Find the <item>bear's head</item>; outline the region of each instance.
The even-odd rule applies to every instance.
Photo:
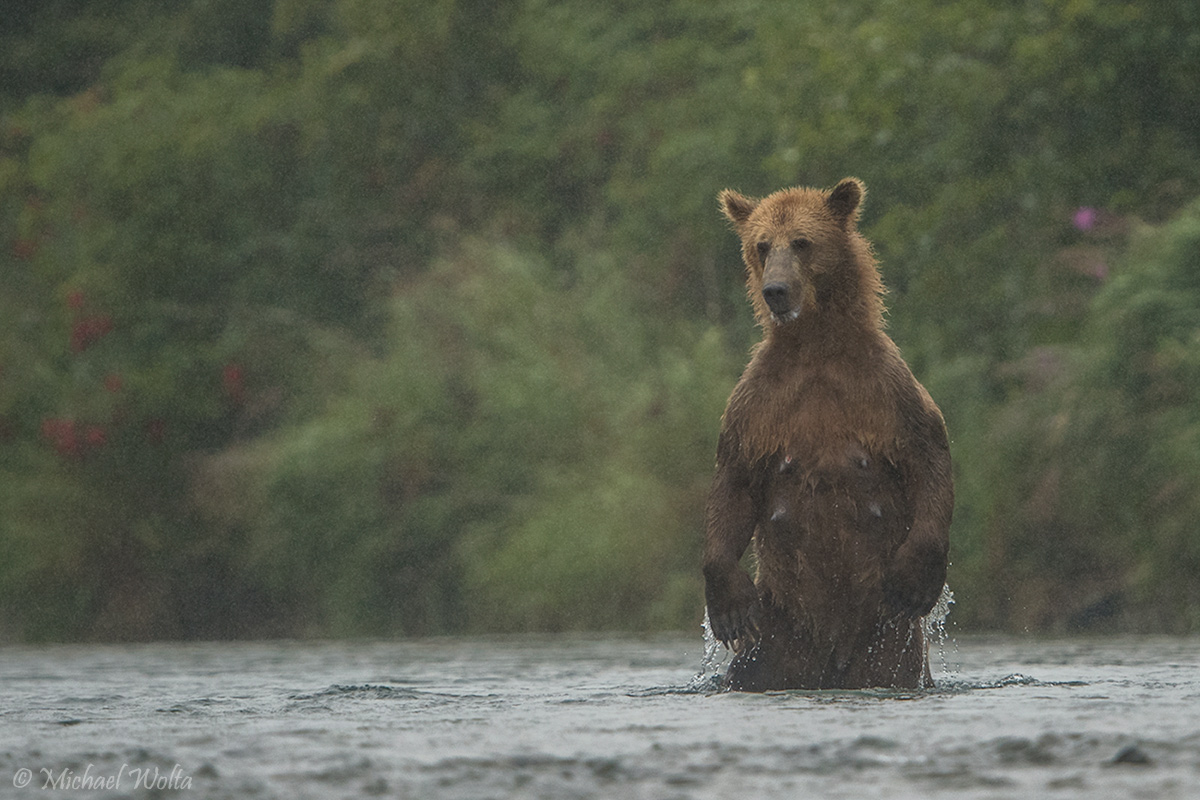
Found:
[[[882,325],[882,286],[869,245],[857,231],[856,223],[866,187],[856,178],[845,178],[829,191],[798,187],[782,190],[758,201],[727,189],[719,194],[720,206],[742,241],[749,295],[759,322],[767,329],[785,326],[801,318],[816,319],[839,313],[877,328]]]

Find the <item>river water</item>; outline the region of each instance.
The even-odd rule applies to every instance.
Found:
[[[1200,798],[1200,639],[1138,638],[1053,640],[956,637],[934,652],[936,689],[918,692],[859,691],[787,692],[758,695],[718,693],[701,670],[705,642],[697,636],[664,638],[564,637],[451,639],[390,642],[299,642],[4,647],[0,654],[0,797],[361,798],[741,798]]]

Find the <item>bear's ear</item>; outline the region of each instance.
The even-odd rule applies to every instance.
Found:
[[[857,178],[850,177],[842,179],[831,192],[827,202],[830,209],[836,217],[842,220],[856,220],[859,208],[866,191],[864,184]]]
[[[726,189],[719,193],[718,197],[721,208],[726,217],[737,227],[743,225],[758,205],[759,201],[748,198],[732,190]]]

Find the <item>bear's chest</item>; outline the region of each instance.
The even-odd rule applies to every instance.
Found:
[[[878,520],[895,520],[905,517],[907,510],[906,493],[902,473],[892,461],[869,452],[855,441],[841,441],[838,446],[826,446],[818,453],[797,453],[781,450],[759,461],[754,472],[760,508],[760,521],[794,525],[842,519],[862,525],[872,524]]]
[[[871,380],[871,375],[844,369],[786,376],[780,373],[752,376],[733,397],[727,410],[726,422],[740,443],[746,464],[752,464],[757,502],[758,547],[785,553],[800,550],[823,557],[835,572],[871,553],[882,556],[903,538],[913,514],[900,470],[902,440],[897,401],[881,382]]]
[[[855,460],[855,453],[874,454],[887,458],[893,455],[898,444],[900,428],[896,402],[884,385],[861,374],[847,374],[843,371],[790,375],[746,376],[732,397],[726,412],[725,424],[736,436],[748,462],[776,456],[794,461],[786,472],[826,471],[832,476],[844,476],[844,468]]]
[[[801,550],[814,562],[835,573],[854,570],[866,560],[887,556],[903,538],[912,521],[912,508],[900,470],[891,461],[868,452],[856,442],[843,440],[839,446],[825,446],[819,455],[795,453],[781,450],[759,461],[754,471],[757,501],[756,538],[760,554],[776,552],[786,561]]]

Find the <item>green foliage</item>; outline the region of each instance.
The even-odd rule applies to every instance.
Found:
[[[702,608],[697,566],[702,510],[721,407],[754,336],[735,244],[716,211],[715,194],[727,185],[753,194],[858,175],[871,187],[863,227],[876,245],[888,285],[891,332],[948,417],[958,484],[952,577],[961,621],[983,627],[1060,628],[1109,623],[1194,631],[1200,601],[1187,579],[1198,563],[1196,208],[1175,216],[1200,190],[1200,14],[1192,2],[840,3],[747,0],[590,3],[579,0],[179,0],[169,3],[17,2],[0,29],[0,598],[10,636],[47,639],[693,626]],[[1150,223],[1127,248],[1128,227]]]
[[[297,148],[288,145],[286,95],[273,94],[260,74],[220,69],[201,76],[178,71],[168,59],[159,57],[114,69],[112,81],[59,104],[30,103],[18,125],[36,128],[34,136],[13,135],[3,171],[12,245],[4,277],[5,300],[14,310],[4,343],[4,420],[19,445],[11,455],[15,488],[4,526],[25,536],[45,528],[27,498],[64,489],[50,524],[71,557],[61,579],[70,582],[74,614],[45,613],[58,593],[44,574],[55,569],[32,544],[13,557],[7,594],[41,635],[178,636],[225,614],[225,603],[190,611],[207,582],[226,573],[204,531],[195,529],[186,500],[192,454],[221,447],[310,411],[321,390],[338,381],[352,344],[346,319],[365,318],[367,264],[330,264],[321,224],[305,208],[314,182],[300,169]]]
[[[214,454],[205,468],[204,512],[239,541],[237,561],[250,577],[264,578],[279,607],[291,608],[297,625],[348,632],[659,627],[697,614],[693,557],[705,485],[693,465],[710,457],[711,436],[733,368],[713,332],[695,338],[654,330],[606,265],[582,263],[571,288],[555,288],[555,273],[545,262],[468,239],[406,292],[395,308],[388,348],[378,357],[361,361],[348,388],[318,417],[258,441],[246,450]],[[651,350],[652,339],[677,344]]]
[[[977,464],[990,488],[983,526],[984,549],[969,558],[971,575],[984,588],[975,604],[976,623],[1043,628],[1111,626],[1192,632],[1200,622],[1194,576],[1200,565],[1200,541],[1195,524],[1200,517],[1200,462],[1196,446],[1200,439],[1200,272],[1200,205],[1194,204],[1169,224],[1141,231],[1087,311],[1079,342],[1037,355],[1023,370],[1024,385],[1014,400],[995,410],[986,429],[990,461]]]

